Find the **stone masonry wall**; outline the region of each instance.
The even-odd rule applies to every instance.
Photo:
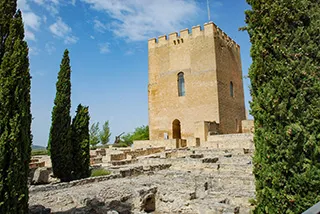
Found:
[[[172,124],[175,119],[180,121],[182,138],[194,137],[194,123],[200,121],[223,122],[223,132],[228,133],[236,133],[235,119],[238,119],[239,123],[244,119],[244,105],[242,79],[239,46],[211,22],[204,25],[203,29],[199,26],[193,27],[190,34],[188,29],[180,31],[180,36],[176,33],[172,33],[168,36],[162,36],[157,39],[149,39],[148,46],[149,70],[149,84],[148,88],[149,106],[149,116],[150,140],[159,140],[163,139],[166,132],[171,140],[172,138]],[[185,88],[185,96],[178,97],[177,75],[181,72],[184,72]],[[229,84],[230,80],[234,82],[235,91],[236,95],[234,99],[230,99],[225,102],[222,101],[226,95],[225,88],[229,89]],[[226,41],[230,47],[230,51],[222,51],[220,45],[220,40]],[[229,68],[220,64],[230,64]],[[224,112],[219,108],[225,108]],[[225,114],[230,111],[230,115]]]
[[[244,93],[242,77],[242,71],[240,55],[240,48],[234,48],[232,41],[230,41],[230,38],[224,38],[224,36],[215,35],[215,46],[217,66],[218,91],[219,107],[219,115],[220,121],[219,128],[219,132],[224,134],[233,133],[241,133],[241,121],[246,119],[245,112],[244,97]],[[233,86],[233,91],[231,88],[231,81]],[[233,92],[233,96],[231,96],[231,89]]]

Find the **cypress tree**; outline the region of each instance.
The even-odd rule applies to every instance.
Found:
[[[15,0],[1,0],[0,3],[0,48],[0,64],[2,63],[2,59],[5,52],[5,42],[8,37],[9,34],[10,24],[12,22],[12,18],[13,18],[16,12],[17,5],[17,1]]]
[[[84,107],[80,103],[77,108],[76,115],[73,120],[72,123],[72,145],[73,149],[74,171],[74,178],[77,179],[85,178],[90,176],[90,172],[89,168],[90,164],[90,157],[89,134],[89,121],[90,119],[88,107]]]
[[[288,1],[278,0],[247,0],[253,9],[246,11],[247,30],[252,44],[251,53],[253,61],[249,73],[251,81],[251,93],[252,97],[251,112],[255,120],[255,131],[254,138],[256,150],[254,156],[254,173],[256,180],[256,205],[255,213],[301,213],[320,200],[320,53],[319,49],[320,33],[320,0],[292,0]]]
[[[30,108],[31,104],[30,95],[31,78],[29,70],[28,48],[27,44],[24,40],[24,31],[22,19],[20,10],[15,13],[16,1],[1,1],[0,6],[0,64],[0,157],[0,213],[28,213],[28,189],[27,182],[31,149],[32,138],[31,133],[31,120],[32,120]]]
[[[52,113],[52,122],[49,139],[48,146],[50,149],[53,172],[55,176],[61,179],[61,181],[70,181],[72,178],[73,162],[71,138],[71,131],[70,127],[71,119],[70,115],[71,101],[71,80],[70,82],[71,72],[69,54],[68,50],[65,50],[61,64],[56,85],[56,96],[54,101],[54,105]]]

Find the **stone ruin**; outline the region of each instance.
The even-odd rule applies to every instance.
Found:
[[[31,213],[108,213],[200,213],[249,213],[252,207],[249,200],[254,198],[254,178],[252,172],[252,154],[254,150],[252,134],[234,134],[226,136],[217,136],[204,143],[199,147],[189,147],[174,149],[167,149],[163,147],[134,150],[130,148],[114,148],[91,151],[93,158],[101,158],[101,162],[93,164],[94,168],[103,168],[111,171],[111,175],[88,178],[64,183],[57,182],[44,185],[31,185],[29,189],[30,193],[30,198],[29,202]]]

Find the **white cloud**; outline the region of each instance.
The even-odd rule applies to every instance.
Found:
[[[47,18],[44,14],[43,17],[44,18],[42,18],[44,23],[48,22],[47,21]]]
[[[26,28],[30,28],[37,31],[39,28],[41,24],[41,18],[34,13],[32,12],[25,12],[22,14],[24,23],[26,27]]]
[[[100,53],[105,54],[105,53],[109,53],[110,51],[110,47],[109,49],[110,45],[107,41],[106,43],[103,43],[99,44]]]
[[[48,53],[50,56],[56,49],[53,43],[51,42],[45,44],[45,49]]]
[[[59,12],[61,6],[70,4],[74,6],[75,6],[76,2],[76,0],[42,0],[30,0],[37,4],[43,7],[53,16],[56,16],[60,13]]]
[[[17,6],[20,10],[25,11],[26,11],[30,10],[30,6],[27,4],[27,0],[18,0],[17,2]]]
[[[65,44],[73,44],[77,43],[78,39],[77,37],[70,35],[72,36],[67,36],[64,41]]]
[[[67,24],[63,22],[61,18],[57,18],[59,19],[53,24],[49,26],[50,31],[55,35],[58,37],[63,37],[67,34],[71,33],[71,29]]]
[[[134,51],[132,50],[127,50],[125,53],[125,55],[133,55],[134,53]]]
[[[102,33],[106,31],[107,29],[107,25],[103,24],[102,22],[97,19],[95,19],[94,22],[94,29],[97,31]]]
[[[59,0],[31,0],[35,3],[43,7],[53,16],[57,15],[59,14],[59,10],[60,2]]]
[[[36,41],[35,34],[32,32],[26,29],[25,32],[25,39],[31,41]]]
[[[94,40],[96,38],[94,36],[90,35],[90,38]]]
[[[63,22],[63,20],[59,17],[55,23],[49,26],[49,28],[53,35],[59,38],[63,38],[65,44],[73,44],[77,42],[78,40],[78,38],[72,35],[72,29],[67,24]]]
[[[177,31],[185,27],[185,25],[195,18],[200,11],[200,7],[195,0],[125,0],[121,1],[117,0],[81,0],[91,5],[92,8],[99,11],[103,11],[110,16],[114,20],[111,24],[111,30],[116,36],[127,39],[130,41],[140,41],[166,33]]]
[[[28,3],[27,4],[27,0],[18,0],[17,5],[17,6],[22,12],[22,16],[24,24],[25,32],[25,36],[26,40],[32,41],[36,41],[36,39],[35,35],[33,31],[38,31],[40,27],[41,23],[41,18],[33,12],[32,11]]]
[[[29,53],[32,55],[38,55],[40,51],[38,48],[29,46]]]

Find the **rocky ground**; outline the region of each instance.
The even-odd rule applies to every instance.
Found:
[[[174,152],[171,158],[165,158],[163,153],[139,158],[134,164],[120,166],[102,165],[112,171],[112,175],[107,178],[88,183],[55,184],[30,187],[30,206],[40,205],[51,209],[51,213],[73,213],[77,214],[94,213],[162,213],[211,213],[249,213],[251,208],[248,200],[254,197],[254,178],[252,174],[251,151],[243,148],[235,149],[199,149],[193,148]]]

